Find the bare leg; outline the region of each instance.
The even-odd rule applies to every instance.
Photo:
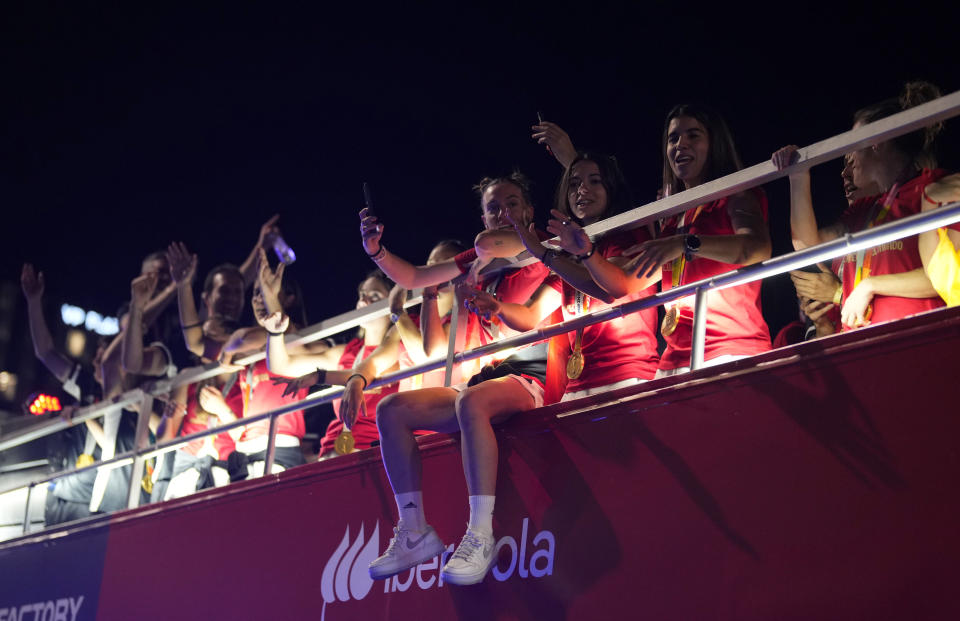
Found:
[[[419,390],[391,394],[377,405],[377,423],[379,431],[382,459],[392,487],[395,494],[421,490],[422,464],[418,447],[413,434],[413,430],[431,430],[448,433],[459,430],[455,408],[457,392],[449,388],[428,388]]]
[[[505,420],[514,414],[531,409],[535,406],[533,397],[514,378],[505,377],[485,381],[464,391],[457,396],[456,410],[462,435],[462,458],[469,495],[495,495],[498,464],[498,447],[492,424]]]

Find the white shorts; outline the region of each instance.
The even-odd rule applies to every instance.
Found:
[[[710,367],[745,358],[750,357],[749,355],[743,355],[727,354],[705,361],[702,368]],[[658,369],[654,379],[669,377],[689,372],[691,370],[690,366],[686,366],[673,369]]]
[[[561,403],[605,392],[623,387],[635,385],[647,381],[636,378],[629,378],[610,384],[586,389],[578,391],[570,392],[565,393],[561,399]]]
[[[544,403],[544,395],[545,389],[540,383],[516,374],[502,376],[502,377],[514,379],[530,394],[534,401],[534,408],[542,407]],[[462,382],[449,387],[457,392],[461,392],[465,390],[469,387],[467,382]]]

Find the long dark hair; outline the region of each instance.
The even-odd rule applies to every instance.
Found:
[[[556,208],[578,224],[583,225],[581,219],[575,216],[569,208],[568,199],[568,190],[573,167],[579,162],[586,161],[595,163],[598,167],[607,196],[607,206],[601,217],[607,218],[628,210],[633,206],[631,193],[627,182],[615,158],[604,154],[588,152],[579,152],[567,168],[556,190],[554,203]]]
[[[663,188],[671,188],[671,193],[677,193],[685,189],[681,181],[675,175],[666,156],[665,144],[666,145],[670,122],[676,117],[689,117],[697,120],[705,128],[709,142],[709,152],[701,176],[703,182],[711,180],[736,172],[743,167],[731,133],[724,119],[714,110],[701,104],[681,104],[674,107],[668,114],[665,120],[661,145],[661,151],[663,155]]]
[[[922,80],[906,83],[899,97],[890,98],[858,110],[854,115],[854,123],[867,124],[941,97],[941,90],[933,84]],[[936,135],[943,129],[943,123],[939,122],[921,129],[892,139],[888,142],[910,159],[916,168],[934,168],[938,165],[935,150]]]

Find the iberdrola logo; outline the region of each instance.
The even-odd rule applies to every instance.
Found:
[[[380,555],[379,522],[375,522],[374,528],[367,538],[363,522],[356,537],[351,540],[349,524],[345,529],[343,537],[327,561],[321,576],[321,593],[323,601],[321,621],[325,621],[326,606],[335,602],[357,601],[367,597],[375,582],[369,577],[368,565]],[[498,555],[498,563],[491,568],[492,580],[503,582],[513,577],[539,579],[553,574],[557,542],[552,532],[545,530],[532,534],[528,517],[521,522],[519,538],[508,535],[498,539],[494,554]],[[403,572],[383,581],[385,595],[407,591],[415,585],[422,591],[445,587],[440,570],[454,550],[454,545],[450,543],[442,553],[410,569],[405,576]]]
[[[337,601],[346,602],[352,599],[359,600],[364,598],[372,588],[373,582],[368,573],[368,566],[379,554],[379,523],[378,521],[365,545],[364,527],[362,523],[358,534],[351,546],[349,524],[346,528],[344,536],[324,567],[321,578],[321,592],[323,603],[321,621],[324,621],[326,605]]]

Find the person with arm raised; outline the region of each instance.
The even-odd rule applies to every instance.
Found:
[[[383,580],[440,553],[445,548],[439,536],[426,522],[423,510],[421,461],[414,434],[415,430],[461,431],[464,470],[469,496],[469,519],[467,531],[453,555],[441,571],[444,581],[454,584],[475,584],[484,578],[495,559],[492,520],[498,465],[497,443],[492,425],[542,404],[546,366],[546,345],[540,344],[521,349],[495,364],[487,365],[467,383],[447,388],[435,387],[390,395],[376,407],[383,460],[397,503],[399,517],[394,536],[386,552],[369,565],[370,577]],[[478,257],[483,262],[485,248],[476,248],[421,271],[404,266],[380,244],[381,225],[365,211],[360,230],[367,254],[405,286],[428,286],[470,271],[470,284],[460,289],[468,301],[481,295],[481,291],[508,303],[525,303],[547,278],[548,270],[540,262],[494,275],[482,275],[475,269]],[[527,181],[517,173],[502,177],[485,178],[477,185],[485,230],[505,230],[514,235],[510,220],[529,222],[534,214]],[[482,342],[490,342],[511,331],[499,318],[471,316],[468,329]],[[364,373],[350,379],[344,394],[356,394],[370,378]],[[432,276],[418,280],[426,272]]]
[[[853,202],[842,215],[838,224],[826,229],[818,229],[811,201],[791,192],[791,223],[801,228],[792,235],[807,246],[826,241],[846,232],[856,232],[921,212],[923,189],[946,175],[945,171],[936,169],[932,146],[940,127],[936,125],[846,154],[845,161],[853,187],[874,188],[876,193]],[[941,306],[942,302],[924,271],[917,235],[845,256],[840,260],[839,269],[843,286],[840,318],[844,330],[895,319]],[[939,97],[939,89],[925,81],[906,84],[900,97],[888,99],[859,110],[854,116],[854,129]],[[774,153],[774,162],[780,169],[790,165],[794,158],[792,146]]]
[[[564,253],[543,247],[530,222],[514,222],[517,231],[527,248],[561,278],[552,278],[527,304],[530,309],[509,308],[493,299],[483,299],[484,311],[500,315],[508,325],[517,329],[532,329],[530,317],[513,324],[524,314],[538,316],[543,311],[536,308],[555,297],[544,288],[548,287],[560,295],[550,305],[561,307],[563,320],[609,307],[616,298],[595,283],[588,268],[583,266],[597,253],[597,263],[609,263],[617,270],[629,260],[622,256],[623,250],[654,238],[647,226],[611,234],[593,242],[585,238],[575,240],[571,235],[560,235],[559,242]],[[657,314],[655,307],[568,333],[562,359],[567,369],[567,383],[561,400],[565,401],[652,379],[657,371],[658,359],[655,331]],[[615,159],[602,154],[578,153],[567,168],[557,189],[554,216],[559,219],[559,232],[564,233],[565,221],[587,226],[631,208],[630,191]],[[655,294],[655,284],[630,294],[621,303]]]
[[[622,254],[634,257],[621,267],[590,252],[593,246],[578,224],[555,213],[547,228],[572,248],[581,248],[589,255],[582,263],[601,287],[616,298],[635,293],[660,280],[662,291],[770,258],[771,244],[766,222],[767,204],[762,190],[752,190],[707,203],[666,219],[657,238],[624,250]],[[742,169],[731,134],[723,118],[705,106],[682,104],[674,107],[666,117],[663,133],[663,195],[671,195]],[[756,282],[709,292],[707,296],[705,358],[707,366],[770,350],[770,336],[760,308],[760,283]],[[660,359],[657,378],[689,371],[693,320],[693,295],[668,304],[661,330],[667,345]]]

